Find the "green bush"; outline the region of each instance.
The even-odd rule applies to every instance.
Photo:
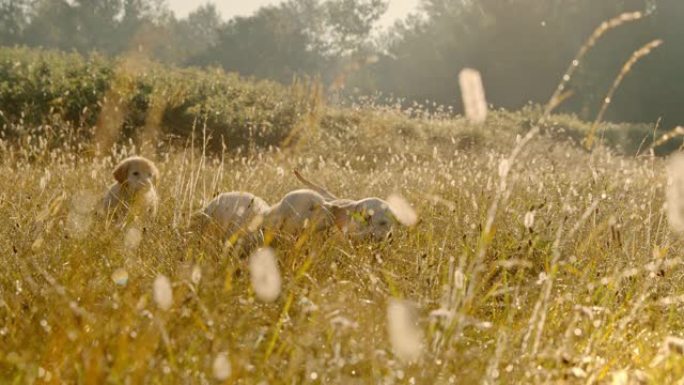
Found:
[[[288,135],[305,109],[305,88],[298,84],[288,87],[272,82],[249,80],[217,70],[181,69],[163,66],[140,58],[130,57],[111,60],[95,55],[86,58],[76,54],[18,48],[0,48],[0,120],[4,136],[10,138],[18,134],[16,127],[31,127],[49,124],[66,123],[77,128],[82,135],[90,137],[99,126],[113,125],[119,131],[118,140],[134,137],[144,128],[152,129],[164,135],[188,139],[194,129],[201,132],[204,128],[212,139],[209,144],[218,149],[223,142],[229,147],[243,146],[247,144],[266,145],[276,144]],[[120,121],[109,115],[113,111],[120,113]]]
[[[400,137],[420,138],[430,143],[467,149],[491,146],[494,139],[504,134],[522,134],[540,119],[542,110],[538,107],[525,108],[518,112],[492,111],[485,127],[474,127],[451,114],[437,118],[426,108],[413,118],[392,109],[380,108],[372,104],[346,108],[326,107],[320,89],[301,82],[286,86],[273,82],[242,78],[237,74],[215,69],[179,68],[164,66],[133,55],[111,60],[94,54],[86,58],[77,54],[21,48],[0,48],[0,130],[4,138],[15,141],[29,132],[40,138],[50,131],[52,142],[62,137],[94,142],[106,151],[112,144],[151,139],[158,143],[187,144],[191,138],[202,145],[206,133],[208,149],[213,152],[250,146],[261,147],[297,144],[316,145],[321,139],[327,147],[340,142],[340,151],[360,153],[371,151],[380,143],[384,146]],[[598,133],[603,143],[621,153],[633,154],[653,144],[653,127],[646,124],[606,124],[600,124]],[[591,124],[570,115],[555,115],[542,127],[560,139],[570,138],[577,144],[589,132]],[[681,138],[669,142],[657,149],[658,154],[666,154],[680,146]],[[97,131],[114,133],[103,140]]]

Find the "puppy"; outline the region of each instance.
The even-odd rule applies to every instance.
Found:
[[[350,200],[337,200],[330,202],[326,202],[326,206],[333,215],[335,224],[340,230],[354,240],[361,240],[370,239],[374,241],[382,241],[391,238],[393,229],[397,226],[398,222],[395,214],[390,205],[385,201],[379,198],[372,197],[356,201]]]
[[[250,193],[244,192],[228,192],[219,195],[211,201],[200,211],[194,214],[191,220],[191,228],[198,230],[205,234],[217,234],[221,237],[230,237],[254,233],[260,228],[264,218],[271,207],[264,200]]]
[[[334,224],[333,217],[326,207],[324,196],[315,191],[308,189],[303,189],[290,192],[283,197],[279,202],[272,206],[266,215],[263,224],[264,230],[273,233],[284,235],[294,236],[306,229],[313,231],[320,231],[330,227]]]
[[[136,156],[127,158],[120,162],[116,167],[113,173],[116,183],[111,185],[103,200],[101,211],[108,216],[132,215],[138,217],[146,216],[155,217],[158,209],[158,199],[155,186],[159,178],[159,172],[153,162],[145,158]]]
[[[345,199],[340,199],[321,186],[304,178],[298,171],[294,170],[295,175],[299,181],[325,198],[324,206],[327,212],[331,214],[335,225],[354,240],[362,240],[370,238],[375,241],[382,241],[391,237],[393,228],[399,223],[396,214],[388,202],[377,197],[366,198],[358,201]]]

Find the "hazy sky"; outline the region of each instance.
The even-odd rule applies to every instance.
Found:
[[[170,7],[178,17],[184,17],[191,11],[208,2],[214,2],[225,20],[235,16],[241,16],[250,15],[259,8],[265,5],[281,3],[281,0],[217,0],[213,1],[203,0],[169,0]],[[387,25],[391,24],[395,20],[403,17],[411,11],[415,9],[420,0],[389,0],[389,8],[387,14],[383,20],[383,24]]]

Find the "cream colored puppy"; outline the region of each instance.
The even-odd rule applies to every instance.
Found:
[[[385,240],[391,237],[393,228],[398,224],[397,216],[388,202],[379,198],[373,197],[360,200],[339,199],[331,193],[321,186],[304,178],[297,170],[294,170],[295,175],[299,181],[311,189],[316,191],[325,198],[324,206],[334,219],[334,224],[351,238],[356,240],[371,239],[377,241]]]
[[[135,216],[156,216],[158,205],[158,199],[155,186],[159,177],[159,172],[154,163],[146,158],[136,156],[127,158],[120,162],[116,167],[113,173],[116,183],[111,185],[103,200],[102,209],[107,216],[114,216],[131,214]]]
[[[257,231],[260,227],[270,207],[263,199],[247,192],[228,192],[219,195],[211,201],[200,211],[193,215],[191,225],[193,229],[197,229],[203,233],[217,233],[221,236],[225,236],[230,237],[237,234],[249,234]]]
[[[319,231],[331,227],[334,223],[332,215],[325,206],[326,201],[324,196],[315,191],[308,189],[303,189],[290,192],[283,197],[279,202],[272,206],[265,217],[263,226],[266,231],[274,233],[293,236],[307,229],[314,231]]]
[[[398,223],[396,216],[390,205],[385,201],[379,198],[372,197],[356,201],[350,200],[338,200],[326,203],[329,210],[333,215],[336,226],[351,238],[356,240],[371,239],[375,241],[381,241],[391,238],[393,229]]]

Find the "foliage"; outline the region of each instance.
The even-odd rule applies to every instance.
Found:
[[[314,83],[295,82],[289,88],[272,82],[251,80],[219,70],[182,69],[160,65],[137,55],[113,60],[96,55],[85,57],[51,51],[2,48],[0,52],[0,106],[3,137],[16,139],[24,134],[23,128],[47,125],[62,129],[67,126],[80,138],[97,141],[97,131],[107,128],[114,130],[114,140],[119,142],[151,140],[181,144],[193,139],[197,145],[208,139],[208,150],[221,152],[224,148],[261,147],[291,143],[320,129],[326,133],[349,128],[349,109],[325,106],[325,97]],[[659,134],[651,125],[605,123],[598,128],[605,144],[625,154],[634,154],[647,148]],[[591,126],[573,116],[558,115],[546,128],[580,142]],[[530,108],[521,116],[516,113],[500,112],[500,116],[513,116],[517,124],[523,124],[541,113],[537,108]],[[421,116],[434,106],[417,105],[405,111],[408,116]],[[668,153],[678,146],[678,141],[671,141],[665,146],[659,147],[659,153]],[[390,130],[400,129],[406,136],[411,131],[401,130],[407,123],[399,119]],[[432,111],[440,116],[454,117],[453,111]],[[374,101],[370,98],[359,106],[374,108]],[[113,141],[100,144],[108,147]],[[340,128],[339,119],[346,123]]]
[[[87,137],[107,123],[112,121],[121,141],[132,138],[145,128],[154,130],[164,137],[172,134],[185,140],[190,138],[194,130],[207,132],[213,138],[212,147],[220,151],[224,141],[229,147],[243,146],[249,142],[259,145],[278,144],[293,128],[305,108],[305,86],[297,84],[287,87],[265,81],[248,81],[235,74],[227,74],[218,70],[206,71],[165,67],[141,57],[134,56],[111,60],[96,55],[84,58],[79,55],[36,50],[2,48],[0,52],[0,100],[4,136],[17,136],[19,127],[66,123],[77,128]],[[115,110],[123,114],[120,123],[112,115]]]

